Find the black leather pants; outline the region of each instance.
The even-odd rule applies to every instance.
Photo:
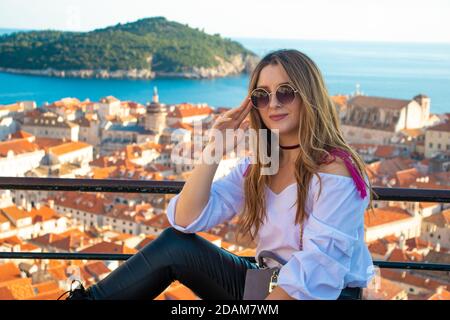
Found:
[[[257,264],[240,257],[220,248],[196,234],[187,234],[170,227],[163,231],[158,238],[151,242],[112,272],[106,278],[91,286],[89,290],[94,299],[154,299],[176,279],[190,289],[203,300],[213,299],[218,300],[241,300],[243,295],[246,270],[250,268],[258,268]]]

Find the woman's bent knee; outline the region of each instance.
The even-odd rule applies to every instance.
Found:
[[[173,227],[166,227],[168,228],[164,229],[158,237],[159,238],[173,238],[178,239],[181,237],[192,237],[195,235],[192,233],[185,233],[176,229]]]

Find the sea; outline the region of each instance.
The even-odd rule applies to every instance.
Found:
[[[312,58],[318,65],[323,75],[330,94],[335,95],[340,94],[349,95],[354,94],[356,90],[365,95],[401,99],[411,99],[418,94],[425,94],[431,98],[431,112],[440,114],[450,112],[450,43],[407,43],[385,42],[366,42],[278,39],[232,38],[261,57],[270,52],[279,49],[298,49]],[[187,103],[205,103],[213,107],[235,107],[242,101],[248,90],[249,74],[244,74],[213,79],[160,78],[149,80],[53,78],[41,76],[19,75],[0,72],[0,105],[13,103],[18,101],[33,100],[40,106],[67,97],[71,97],[86,100],[97,101],[103,97],[111,95],[121,100],[129,100],[145,104],[151,100],[154,88],[158,90],[160,102],[168,104]],[[0,35],[16,31],[0,29]]]

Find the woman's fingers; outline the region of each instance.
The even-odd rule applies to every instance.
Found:
[[[239,124],[245,119],[251,110],[252,108],[251,103],[247,103],[239,115],[236,119],[236,120],[238,123]]]

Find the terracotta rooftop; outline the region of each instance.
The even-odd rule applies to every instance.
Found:
[[[13,263],[11,262],[6,262],[8,263],[0,264],[0,283],[17,279],[20,279],[21,277],[20,269]]]
[[[376,300],[391,300],[396,299],[396,297],[400,295],[404,290],[403,288],[394,282],[389,280],[382,276],[380,279],[380,288],[378,292],[377,293],[374,289],[370,291],[371,297],[371,299]]]
[[[396,222],[402,220],[413,218],[406,210],[396,207],[390,207],[378,208],[374,208],[374,213],[370,210],[365,210],[365,227],[367,228],[379,226],[385,224]]]
[[[386,109],[401,109],[407,105],[412,101],[410,100],[396,99],[380,97],[366,96],[358,95],[348,100],[347,104],[365,108],[370,107],[374,107]]]
[[[437,131],[446,132],[450,132],[450,120],[448,120],[443,123],[432,126],[427,128],[427,131]]]
[[[441,228],[447,228],[450,224],[450,208],[439,213],[431,215],[422,219],[423,222],[430,223],[435,225]]]
[[[40,148],[34,143],[29,142],[27,139],[18,139],[16,140],[1,141],[0,144],[0,157],[7,157],[7,156],[10,151],[13,152],[13,155],[18,155],[22,154],[35,152],[39,150]]]
[[[176,106],[174,111],[169,112],[168,115],[170,117],[180,118],[184,118],[202,115],[208,115],[213,113],[213,111],[211,107],[207,106],[196,106],[191,104],[183,103],[185,104],[180,104]]]
[[[48,148],[48,152],[53,154],[57,156],[59,156],[73,152],[79,151],[79,150],[87,148],[92,147],[91,145],[86,143],[80,142],[71,141],[66,143],[56,146]]]
[[[121,245],[114,243],[103,241],[99,243],[91,246],[80,251],[82,253],[100,253],[121,254],[133,254],[137,252],[137,250],[128,247],[124,245]]]

